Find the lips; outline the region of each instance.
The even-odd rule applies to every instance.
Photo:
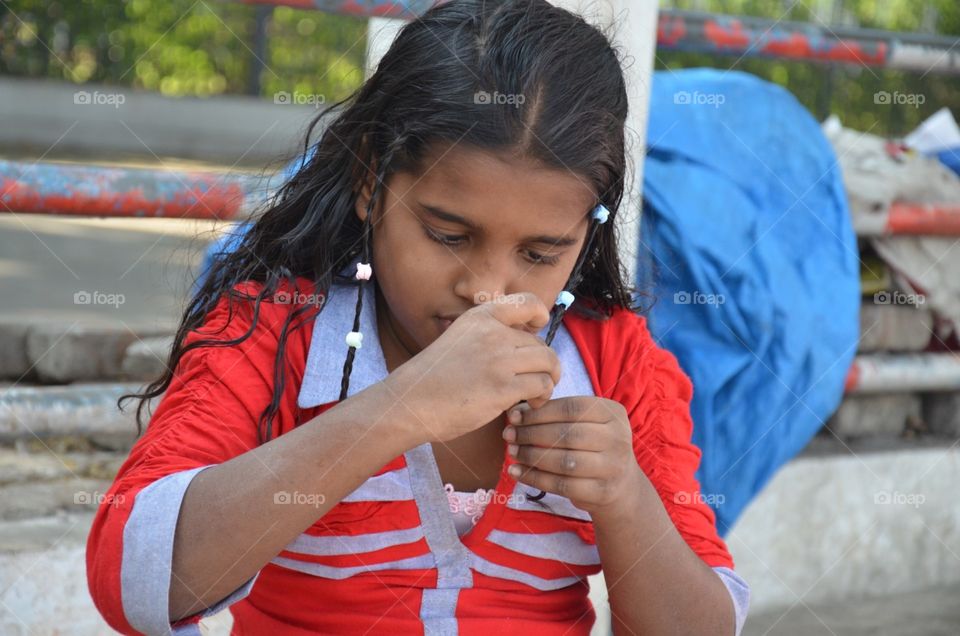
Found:
[[[446,316],[438,316],[437,320],[439,324],[441,332],[445,331],[459,316],[457,315],[452,316],[448,315]]]

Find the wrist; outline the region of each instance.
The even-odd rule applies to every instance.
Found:
[[[659,503],[659,496],[649,479],[639,466],[637,465],[627,481],[627,486],[621,490],[622,495],[617,497],[610,504],[590,511],[591,517],[596,525],[614,527],[620,525],[632,526],[636,523],[638,518],[648,513],[650,502],[655,500]]]
[[[415,407],[410,401],[408,392],[394,372],[382,381],[368,387],[363,393],[369,393],[365,397],[370,403],[370,412],[374,419],[371,423],[374,439],[382,440],[390,445],[399,454],[429,441],[425,432],[426,428]]]

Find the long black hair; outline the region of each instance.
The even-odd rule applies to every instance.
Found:
[[[198,347],[237,346],[256,329],[261,303],[273,297],[284,283],[303,276],[314,282],[316,297],[325,297],[333,281],[359,286],[354,327],[357,331],[365,281],[337,275],[358,257],[370,264],[371,213],[392,173],[419,171],[428,145],[442,140],[493,151],[507,151],[536,160],[550,168],[568,170],[588,183],[611,216],[606,223],[591,221],[588,238],[566,288],[578,298],[570,310],[594,319],[605,319],[616,306],[638,311],[619,256],[614,222],[625,190],[625,130],[628,102],[620,59],[605,34],[579,16],[541,0],[450,0],[404,26],[370,78],[353,95],[328,107],[310,123],[302,149],[313,154],[257,215],[236,250],[216,259],[198,290],[191,297],[178,328],[165,372],[139,393],[124,394],[118,403],[139,397],[136,419],[139,433],[144,406],[168,389],[182,355]],[[232,340],[201,338],[184,345],[185,336],[202,325],[207,315],[226,294],[230,321],[235,301],[252,302],[253,320],[246,334]],[[316,306],[292,307],[280,333],[275,362],[272,400],[258,418],[258,439],[268,441],[284,388],[284,351],[288,335],[316,318]],[[365,222],[355,215],[356,201],[371,170],[375,175]],[[345,397],[355,350],[347,346],[341,397]],[[551,313],[550,338],[559,326],[565,306],[557,305]],[[261,283],[255,296],[234,289],[246,280]],[[321,122],[325,124],[314,143],[313,132]]]

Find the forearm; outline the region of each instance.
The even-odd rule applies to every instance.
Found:
[[[381,383],[369,387],[293,430],[228,461],[200,472],[189,485],[183,500],[175,534],[170,592],[170,615],[174,620],[197,613],[231,593],[256,573],[296,537],[389,461],[419,443],[409,411],[392,398],[392,392]],[[297,500],[277,501],[277,493],[299,493]]]
[[[615,634],[705,634],[716,635],[733,634],[735,626],[734,609],[729,593],[717,574],[692,551],[674,526],[653,486],[638,468],[638,487],[630,491],[631,500],[617,507],[618,512],[594,514],[594,527],[608,594]]]

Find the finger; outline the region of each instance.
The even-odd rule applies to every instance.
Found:
[[[544,491],[568,498],[577,501],[593,501],[602,490],[599,480],[555,474],[519,464],[513,464],[508,471],[518,481]]]
[[[561,373],[561,366],[559,358],[554,350],[541,343],[535,345],[521,347],[515,350],[515,355],[511,356],[511,364],[515,374],[542,372],[548,372],[552,378],[555,386],[560,381]]]
[[[601,452],[554,448],[545,448],[528,445],[520,445],[510,444],[511,454],[517,462],[523,465],[556,474],[588,478],[598,478],[606,476],[609,471],[604,462],[604,456]]]
[[[492,301],[478,305],[503,324],[511,327],[518,326],[532,329],[537,332],[549,323],[549,310],[537,296],[529,291],[498,297]]]
[[[596,423],[579,423],[561,422],[526,426],[511,426],[505,427],[513,432],[513,442],[519,445],[532,445],[547,448],[557,448],[590,451],[600,451],[609,448],[610,427]]]
[[[533,406],[541,405],[549,400],[555,387],[555,383],[552,376],[548,373],[544,372],[521,373],[514,376],[512,385],[514,389],[513,401],[518,402],[521,400],[525,400]]]
[[[601,406],[604,400],[595,396],[569,396],[550,400],[538,408],[532,408],[521,412],[522,417],[516,425],[521,426],[533,425],[557,422],[588,422],[603,423],[611,419],[611,414],[608,409]]]

